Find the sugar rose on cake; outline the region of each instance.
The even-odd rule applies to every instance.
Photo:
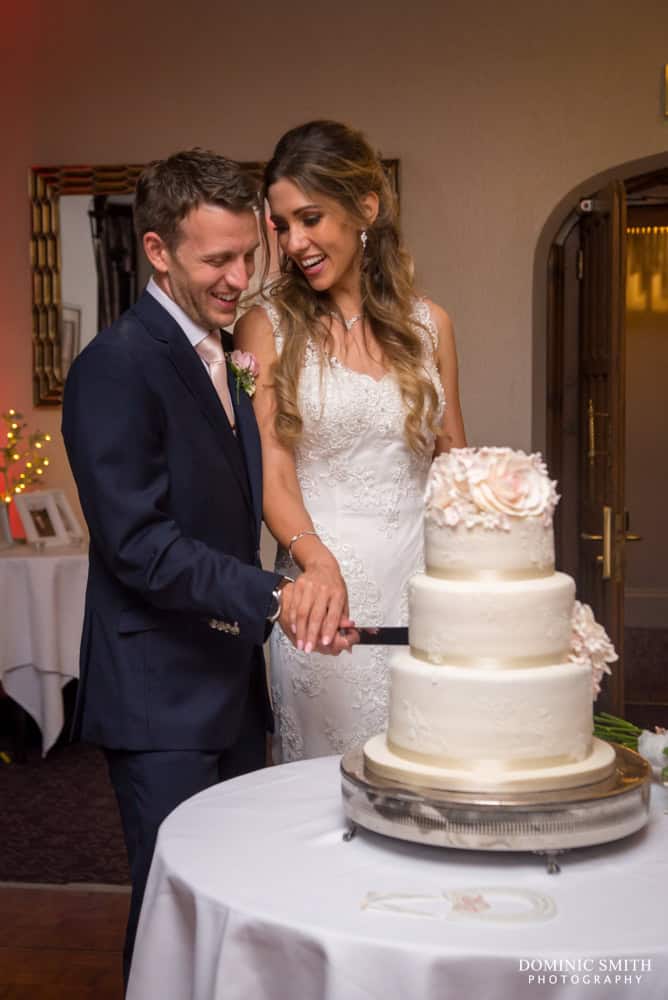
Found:
[[[502,447],[454,449],[436,458],[431,469],[425,499],[426,514],[440,523],[452,527],[461,522],[470,528],[479,524],[490,530],[502,529],[509,532],[512,518],[541,517],[549,524],[558,499],[555,483],[549,479],[546,467],[539,453],[527,454],[523,451]]]

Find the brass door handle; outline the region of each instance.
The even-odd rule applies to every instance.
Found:
[[[643,540],[643,536],[638,535],[630,533],[626,533],[624,537],[625,537],[625,541],[630,542],[637,542]]]
[[[603,508],[603,530],[602,534],[594,534],[586,532],[581,532],[581,539],[591,541],[602,541],[603,553],[596,556],[596,561],[602,564],[602,578],[606,580],[611,578],[612,574],[612,507],[606,505]]]

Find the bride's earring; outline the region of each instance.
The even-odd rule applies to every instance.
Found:
[[[362,230],[360,233],[360,241],[362,245],[362,249],[363,255],[366,250],[367,245],[368,241],[368,236],[366,230]]]

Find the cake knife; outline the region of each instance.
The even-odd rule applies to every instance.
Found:
[[[367,627],[356,626],[354,627],[338,629],[340,634],[345,635],[357,631],[360,636],[359,644],[364,645],[409,645],[408,631],[408,627],[395,627],[391,626]]]

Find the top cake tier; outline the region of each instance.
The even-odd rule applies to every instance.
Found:
[[[436,458],[431,468],[425,498],[425,557],[427,574],[467,579],[477,576],[498,575],[512,579],[544,576],[554,571],[553,513],[558,499],[555,483],[550,480],[541,456],[505,448],[455,449]]]

